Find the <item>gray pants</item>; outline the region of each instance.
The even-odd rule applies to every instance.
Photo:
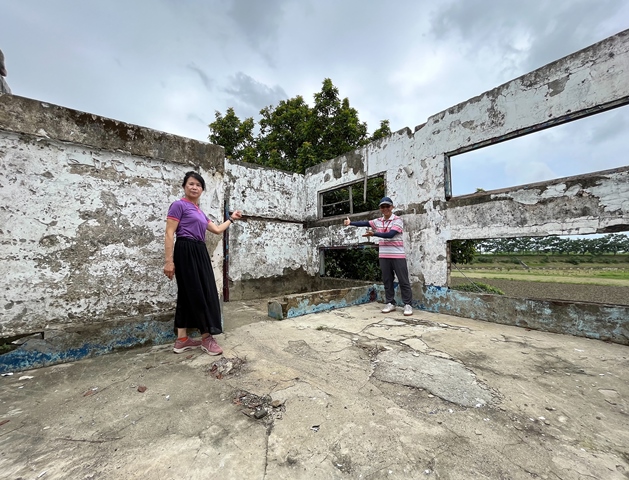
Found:
[[[394,297],[394,274],[397,276],[404,305],[412,303],[412,292],[410,284],[406,258],[380,258],[379,260],[385,291],[386,300],[385,303],[390,303],[395,304]]]

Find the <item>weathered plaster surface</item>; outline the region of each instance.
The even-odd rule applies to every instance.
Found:
[[[616,35],[509,82],[469,100],[430,117],[425,126],[415,133],[415,141],[424,147],[427,154],[435,155],[444,152],[450,153],[503,136],[516,133],[525,133],[536,127],[561,122],[564,117],[569,120],[590,113],[592,108],[602,109],[629,103],[629,86],[626,79],[629,68],[629,29]],[[445,140],[448,149],[443,150]]]
[[[306,199],[306,185],[305,176],[250,164],[226,161],[226,196],[230,210],[240,209],[247,218],[231,226],[229,232],[229,277],[230,299],[252,298],[252,296],[276,295],[280,292],[300,291],[301,287],[312,283],[303,279],[303,272],[312,278],[317,272],[311,269],[305,272],[309,250],[304,223],[304,206]]]
[[[191,140],[182,139],[179,146],[174,136],[165,135],[163,151],[179,155],[197,151],[203,154],[197,159],[187,157],[184,162],[156,157],[161,147],[156,144],[142,146],[141,140],[127,142],[133,148],[112,150],[49,138],[52,131],[65,138],[69,135],[96,144],[99,137],[90,135],[92,130],[98,131],[106,119],[96,118],[92,127],[86,123],[69,133],[58,126],[81,113],[20,98],[3,96],[0,100],[0,273],[4,285],[0,292],[0,336],[13,336],[73,324],[97,324],[104,320],[173,311],[177,285],[163,276],[163,245],[165,218],[168,206],[182,194],[181,183],[185,171],[195,167],[205,178],[208,186],[201,208],[215,218],[222,218],[223,194],[223,167],[220,148],[208,149],[201,144],[195,149]],[[222,263],[223,253],[221,237],[209,234],[208,245],[220,290],[222,283]],[[152,142],[161,140],[153,131],[145,132],[139,127],[131,127],[136,137],[142,133]],[[48,113],[49,109],[55,109],[60,117],[57,123]],[[123,148],[129,134],[126,129],[119,143]],[[149,157],[130,154],[129,150],[147,152]],[[102,139],[106,147],[116,145],[113,139]],[[32,123],[20,117],[21,114],[33,115]],[[30,133],[13,133],[22,128]]]
[[[481,238],[505,236],[550,235],[564,235],[598,233],[609,231],[619,226],[629,230],[629,166],[607,171],[544,182],[511,189],[492,192],[486,192],[453,199],[448,205],[447,220],[454,238]]]
[[[303,294],[288,295],[282,298],[272,299],[268,301],[268,316],[277,320],[293,318],[309,314],[332,310],[345,307],[352,305],[358,305],[368,303],[374,301],[377,297],[382,295],[383,288],[382,285],[365,285],[339,289],[330,289],[323,291],[310,292]]]
[[[304,204],[306,200],[306,183],[304,175],[280,171],[252,164],[226,161],[226,192],[229,208],[233,210],[238,209],[242,210],[245,215],[264,218],[302,223],[304,219]]]
[[[405,129],[346,155],[314,167],[307,172],[309,193],[307,207],[310,217],[316,213],[317,193],[354,182],[364,177],[384,173],[387,195],[391,196],[405,223],[405,240],[411,280],[429,285],[446,285],[448,280],[447,241],[455,239],[560,234],[581,234],[629,229],[629,180],[626,168],[446,200],[446,176],[447,156],[568,121],[603,110],[629,103],[629,84],[626,80],[629,69],[629,31],[625,31],[435,115],[413,131]],[[314,235],[315,247],[323,245],[350,245],[359,243],[358,234],[344,231],[327,220],[318,223],[329,230],[327,237],[320,232]],[[356,157],[363,159],[362,165],[348,160]],[[404,169],[405,165],[414,172],[409,176]],[[310,261],[317,263],[319,257],[311,257]]]
[[[565,334],[608,341],[629,346],[629,325],[627,321],[629,310],[627,306],[586,303],[574,303],[565,301],[512,298],[489,294],[475,295],[439,287],[427,287],[417,301],[419,307],[424,310],[468,317],[506,325],[513,325],[542,331]]]
[[[176,163],[187,165],[192,169],[223,172],[224,168],[224,148],[209,144],[83,112],[18,96],[2,95],[0,99],[0,130],[17,133],[29,134],[37,137],[54,139],[58,141],[94,147],[110,151],[122,151],[137,156],[165,160]]]
[[[175,340],[175,336],[173,331],[171,315],[163,316],[168,318],[161,318],[149,315],[132,318],[125,318],[119,322],[102,321],[90,327],[81,326],[77,328],[68,327],[61,329],[47,329],[43,338],[29,338],[16,349],[3,354],[0,358],[0,373],[12,372],[42,367],[62,363],[72,362],[140,345],[158,345]]]
[[[306,232],[301,224],[266,220],[248,219],[237,223],[230,229],[229,241],[230,245],[230,280],[235,281],[286,275],[291,270],[301,270],[306,262],[308,247],[306,240]]]
[[[308,169],[306,173],[308,196],[306,207],[307,220],[317,219],[318,193],[323,191],[330,190],[362,180],[367,176],[384,173],[387,192],[396,197],[415,195],[425,182],[426,178],[432,174],[432,170],[414,172],[413,176],[409,179],[403,168],[415,164],[416,157],[407,129],[393,134],[388,138],[379,140],[352,152]]]

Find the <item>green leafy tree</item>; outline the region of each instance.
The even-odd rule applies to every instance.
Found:
[[[257,147],[253,132],[255,125],[253,118],[247,118],[241,122],[235,113],[233,108],[229,107],[224,117],[219,111],[215,111],[215,121],[209,125],[210,131],[209,137],[210,142],[224,147],[226,157],[235,160],[251,162],[255,161],[257,154]]]
[[[260,111],[259,133],[254,138],[255,123],[251,117],[241,121],[230,107],[224,115],[215,111],[215,121],[209,125],[210,130],[209,141],[224,146],[228,158],[256,163],[293,172],[304,173],[307,168],[322,162],[329,160],[370,142],[385,137],[391,133],[388,120],[382,120],[378,129],[369,137],[366,123],[360,121],[357,110],[351,107],[348,98],[340,98],[338,88],[334,86],[330,79],[324,79],[320,92],[314,93],[314,104],[312,108],[299,96],[282,101],[276,106],[267,106]]]
[[[359,120],[357,111],[351,107],[347,98],[340,100],[338,88],[334,86],[330,79],[324,79],[321,91],[314,95],[315,104],[312,110],[313,115],[308,128],[311,140],[317,149],[317,156],[323,161],[331,159],[367,143],[368,139],[367,132],[367,125]]]
[[[454,240],[450,242],[450,259],[452,263],[459,264],[467,264],[472,262],[477,251],[477,244],[480,242],[476,240],[471,240]]]
[[[280,102],[277,106],[268,106],[260,110],[259,133],[254,137],[255,123],[251,117],[241,121],[230,107],[223,116],[220,112],[215,112],[215,121],[210,124],[210,142],[224,146],[226,157],[234,160],[251,162],[291,172],[304,173],[308,168],[331,159],[391,134],[389,120],[382,120],[379,127],[369,137],[366,123],[360,121],[357,110],[351,107],[348,98],[341,99],[339,92],[330,79],[324,79],[320,92],[314,93],[314,104],[311,108],[300,95]],[[334,277],[375,280],[380,277],[377,249],[349,250],[325,252],[326,274]],[[368,179],[366,197],[363,184],[352,188],[352,201],[356,210],[375,210],[384,190],[383,178]],[[327,198],[328,202],[347,200],[349,206],[349,192],[334,192],[339,198]]]
[[[261,109],[260,131],[258,139],[258,163],[279,169],[303,173],[303,163],[309,163],[314,154],[308,133],[308,125],[311,120],[312,112],[301,96],[282,101],[275,107],[269,106]]]
[[[391,134],[390,125],[389,120],[381,120],[379,128],[374,131],[369,141],[375,141],[388,136]]]

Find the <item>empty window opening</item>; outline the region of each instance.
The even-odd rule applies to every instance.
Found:
[[[322,249],[321,254],[323,256],[321,276],[336,278],[368,281],[381,282],[381,273],[379,265],[378,250],[376,245],[371,246],[347,247],[330,247]]]
[[[603,235],[561,236],[505,238],[477,240],[453,240],[449,245],[451,265],[449,286],[453,289],[479,293],[504,294],[511,297],[601,303],[616,305],[629,305],[629,236],[623,232]]]
[[[320,193],[321,216],[322,218],[340,215],[346,215],[368,211],[377,210],[380,199],[385,196],[385,183],[383,176],[368,178],[366,194],[365,196],[365,182],[361,181],[332,190]]]
[[[454,156],[450,157],[451,187],[453,196],[470,194],[480,190],[493,190],[588,173],[626,166],[629,147],[629,107],[625,106],[577,120],[572,122]]]

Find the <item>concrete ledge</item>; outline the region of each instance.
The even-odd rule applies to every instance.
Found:
[[[268,316],[275,319],[280,320],[345,307],[352,305],[359,305],[375,301],[382,298],[383,285],[366,285],[356,287],[318,291],[299,294],[288,295],[283,297],[269,300],[268,305]]]
[[[423,298],[414,302],[414,307],[432,312],[452,315],[501,324],[522,327],[547,332],[565,334],[629,345],[629,307],[625,306],[590,303],[578,303],[559,300],[547,300],[527,299],[487,294],[477,294],[452,290],[446,287],[426,286],[423,292]]]
[[[171,313],[157,316],[144,316],[109,322],[103,324],[86,326],[79,326],[61,330],[45,330],[42,338],[30,337],[16,349],[7,353],[0,355],[0,373],[13,372],[80,360],[86,358],[144,345],[156,345],[170,342],[175,340]]]
[[[0,125],[2,130],[65,142],[94,147],[111,151],[121,151],[144,157],[158,159],[167,159],[171,162],[194,166],[200,166],[211,171],[224,172],[224,151],[223,147],[206,143],[96,115],[28,98],[12,95],[2,95],[0,99]]]
[[[229,281],[229,301],[235,301],[257,299],[266,299],[280,297],[287,295],[303,295],[324,290],[336,290],[371,285],[371,282],[309,275],[302,269],[296,269],[276,277],[269,277]]]
[[[487,294],[477,294],[452,290],[446,287],[426,286],[422,289],[414,288],[413,308],[436,313],[447,314],[500,324],[515,326],[552,333],[557,333],[606,341],[629,346],[629,307],[625,306],[590,303],[579,303],[557,300],[545,300],[527,299]],[[329,290],[290,295],[268,301],[268,316],[279,320],[376,301],[383,301],[384,290],[382,285],[368,285],[368,286]],[[396,303],[402,306],[398,285],[396,284]]]

